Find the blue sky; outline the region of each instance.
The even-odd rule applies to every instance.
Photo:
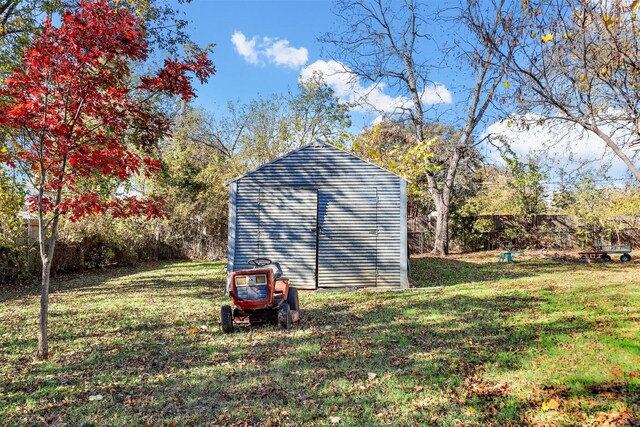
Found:
[[[198,88],[197,104],[215,109],[214,104],[224,104],[229,100],[249,101],[259,94],[283,93],[295,87],[302,67],[293,68],[262,60],[257,64],[250,63],[237,52],[231,40],[233,33],[240,32],[249,40],[256,36],[260,42],[265,37],[288,41],[290,47],[307,49],[308,63],[319,59],[321,47],[316,40],[317,36],[329,29],[334,18],[331,9],[331,2],[306,0],[298,1],[240,1],[194,0],[193,3],[180,6],[192,23],[190,27],[194,41],[200,44],[216,43],[212,57],[217,69],[216,75],[211,78],[209,83]]]
[[[318,36],[339,28],[332,10],[332,2],[327,0],[225,1],[215,0],[194,0],[191,4],[179,5],[191,22],[189,29],[195,42],[201,45],[216,43],[212,57],[218,71],[206,85],[198,87],[198,98],[194,103],[213,111],[218,111],[230,100],[250,101],[260,95],[267,96],[273,93],[284,93],[296,87],[299,77],[306,66],[326,71],[330,57],[322,52],[323,46],[317,40]],[[378,106],[396,105],[399,100],[385,88],[374,91],[374,103]],[[438,87],[445,92],[445,101],[452,101],[452,94],[444,89],[451,84],[452,74],[447,72],[433,71],[431,78],[444,85]],[[352,130],[356,131],[373,120],[377,114],[360,110],[353,112],[354,126]],[[344,82],[337,81],[332,86],[339,96],[341,83],[343,100],[353,100],[354,87],[345,88]],[[354,90],[361,94],[371,88],[370,83],[363,82]]]
[[[328,0],[268,0],[258,1],[194,0],[189,4],[176,5],[191,23],[188,29],[194,41],[201,45],[216,43],[211,57],[218,71],[208,83],[197,87],[198,98],[193,103],[215,113],[222,112],[228,100],[247,102],[258,97],[294,90],[301,74],[305,74],[305,67],[317,70],[331,70],[333,66],[328,55],[317,40],[318,36],[339,28],[332,10],[332,2]],[[468,92],[463,88],[472,84],[472,75],[467,66],[435,68],[429,78],[437,84],[425,91],[425,99],[436,104],[436,112],[450,118],[464,116]],[[501,133],[511,140],[513,151],[523,156],[554,143],[557,134],[544,129],[531,132],[519,132],[491,116],[477,133],[481,134],[488,130]],[[603,143],[595,138],[587,142],[581,132],[575,132],[571,140],[544,153],[560,166],[569,162],[567,154],[573,148],[577,149],[578,158],[593,158],[597,167],[609,159]],[[384,110],[392,109],[404,101],[384,87],[379,87],[372,91],[370,83],[360,82],[354,88],[337,78],[329,82],[339,96],[350,101],[366,92],[369,102]],[[438,63],[444,58],[435,46],[444,46],[459,29],[438,21],[429,21],[429,30],[434,40],[424,53]],[[360,110],[352,112],[354,133],[375,119],[376,113]],[[615,158],[611,172],[616,177],[622,176],[626,170]],[[444,5],[443,0],[436,0],[424,4],[432,8]],[[496,153],[486,152],[489,159],[497,160]]]

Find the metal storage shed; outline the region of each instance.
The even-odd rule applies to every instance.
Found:
[[[247,261],[258,256],[280,262],[285,275],[290,278],[292,285],[301,289],[348,287],[388,287],[407,288],[407,235],[406,180],[389,171],[322,141],[315,141],[292,151],[229,182],[228,273],[248,268]]]

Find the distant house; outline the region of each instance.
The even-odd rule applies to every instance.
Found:
[[[18,212],[18,217],[22,218],[25,224],[25,228],[27,233],[29,243],[35,242],[39,240],[39,230],[38,221],[37,217],[33,214],[26,210],[22,210]]]
[[[305,145],[230,181],[228,249],[228,272],[248,269],[247,260],[260,257],[281,263],[285,275],[289,277],[293,286],[303,289],[315,289],[345,287],[408,287],[407,266],[407,215],[406,180],[389,171],[322,141],[317,141]]]

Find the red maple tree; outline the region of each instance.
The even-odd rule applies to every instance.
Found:
[[[80,1],[76,7],[62,14],[60,27],[55,27],[49,19],[44,24],[42,32],[25,51],[21,66],[5,79],[0,90],[0,126],[7,128],[9,136],[0,148],[0,161],[17,168],[29,180],[36,193],[28,201],[32,210],[38,213],[42,264],[42,286],[38,352],[38,358],[48,358],[47,324],[49,279],[59,220],[62,215],[67,215],[73,222],[90,214],[107,213],[117,217],[144,215],[150,218],[162,215],[159,201],[132,196],[117,198],[103,196],[82,184],[88,179],[99,177],[123,181],[136,175],[155,173],[161,164],[148,155],[160,139],[167,135],[171,122],[168,116],[154,108],[154,99],[159,95],[179,96],[187,102],[195,95],[192,82],[194,76],[204,83],[216,70],[205,52],[198,52],[184,59],[172,58],[166,59],[162,68],[153,75],[144,76],[133,83],[132,67],[147,60],[149,52],[141,20],[127,9],[118,7],[104,0]]]

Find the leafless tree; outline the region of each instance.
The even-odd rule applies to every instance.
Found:
[[[491,44],[507,67],[508,79],[511,83],[511,95],[519,107],[520,117],[533,114],[538,122],[561,121],[573,123],[604,141],[608,149],[624,163],[636,179],[640,182],[640,170],[625,149],[640,142],[640,28],[636,15],[640,2],[629,3],[618,0],[608,0],[597,2],[585,0],[533,0],[506,4],[492,3],[492,7],[499,8],[505,30],[518,44],[515,53],[505,51],[499,40],[494,40],[489,27],[481,23],[474,28],[478,36]]]
[[[423,92],[429,84],[429,70],[436,64],[425,55],[425,45],[430,39],[425,11],[413,0],[398,2],[378,0],[339,0],[336,4],[336,16],[342,21],[343,27],[341,33],[325,35],[321,40],[332,45],[335,59],[342,62],[354,77],[379,84],[385,84],[412,101],[395,112],[413,122],[416,141],[424,141],[428,107],[423,100]],[[502,18],[498,13],[489,18],[475,0],[469,0],[455,8],[456,14],[455,24],[461,27],[456,36],[461,39],[455,44],[456,52],[447,52],[470,65],[475,75],[475,81],[468,94],[467,110],[460,134],[450,155],[443,165],[436,165],[427,176],[429,192],[435,204],[437,215],[433,253],[448,254],[448,229],[453,188],[457,171],[461,160],[473,142],[478,127],[491,104],[496,90],[506,70],[498,66],[496,46],[482,38],[472,37],[480,32],[466,31],[468,27],[482,26],[502,51],[510,52],[512,44],[504,36]],[[466,34],[471,34],[472,38],[462,39]]]

